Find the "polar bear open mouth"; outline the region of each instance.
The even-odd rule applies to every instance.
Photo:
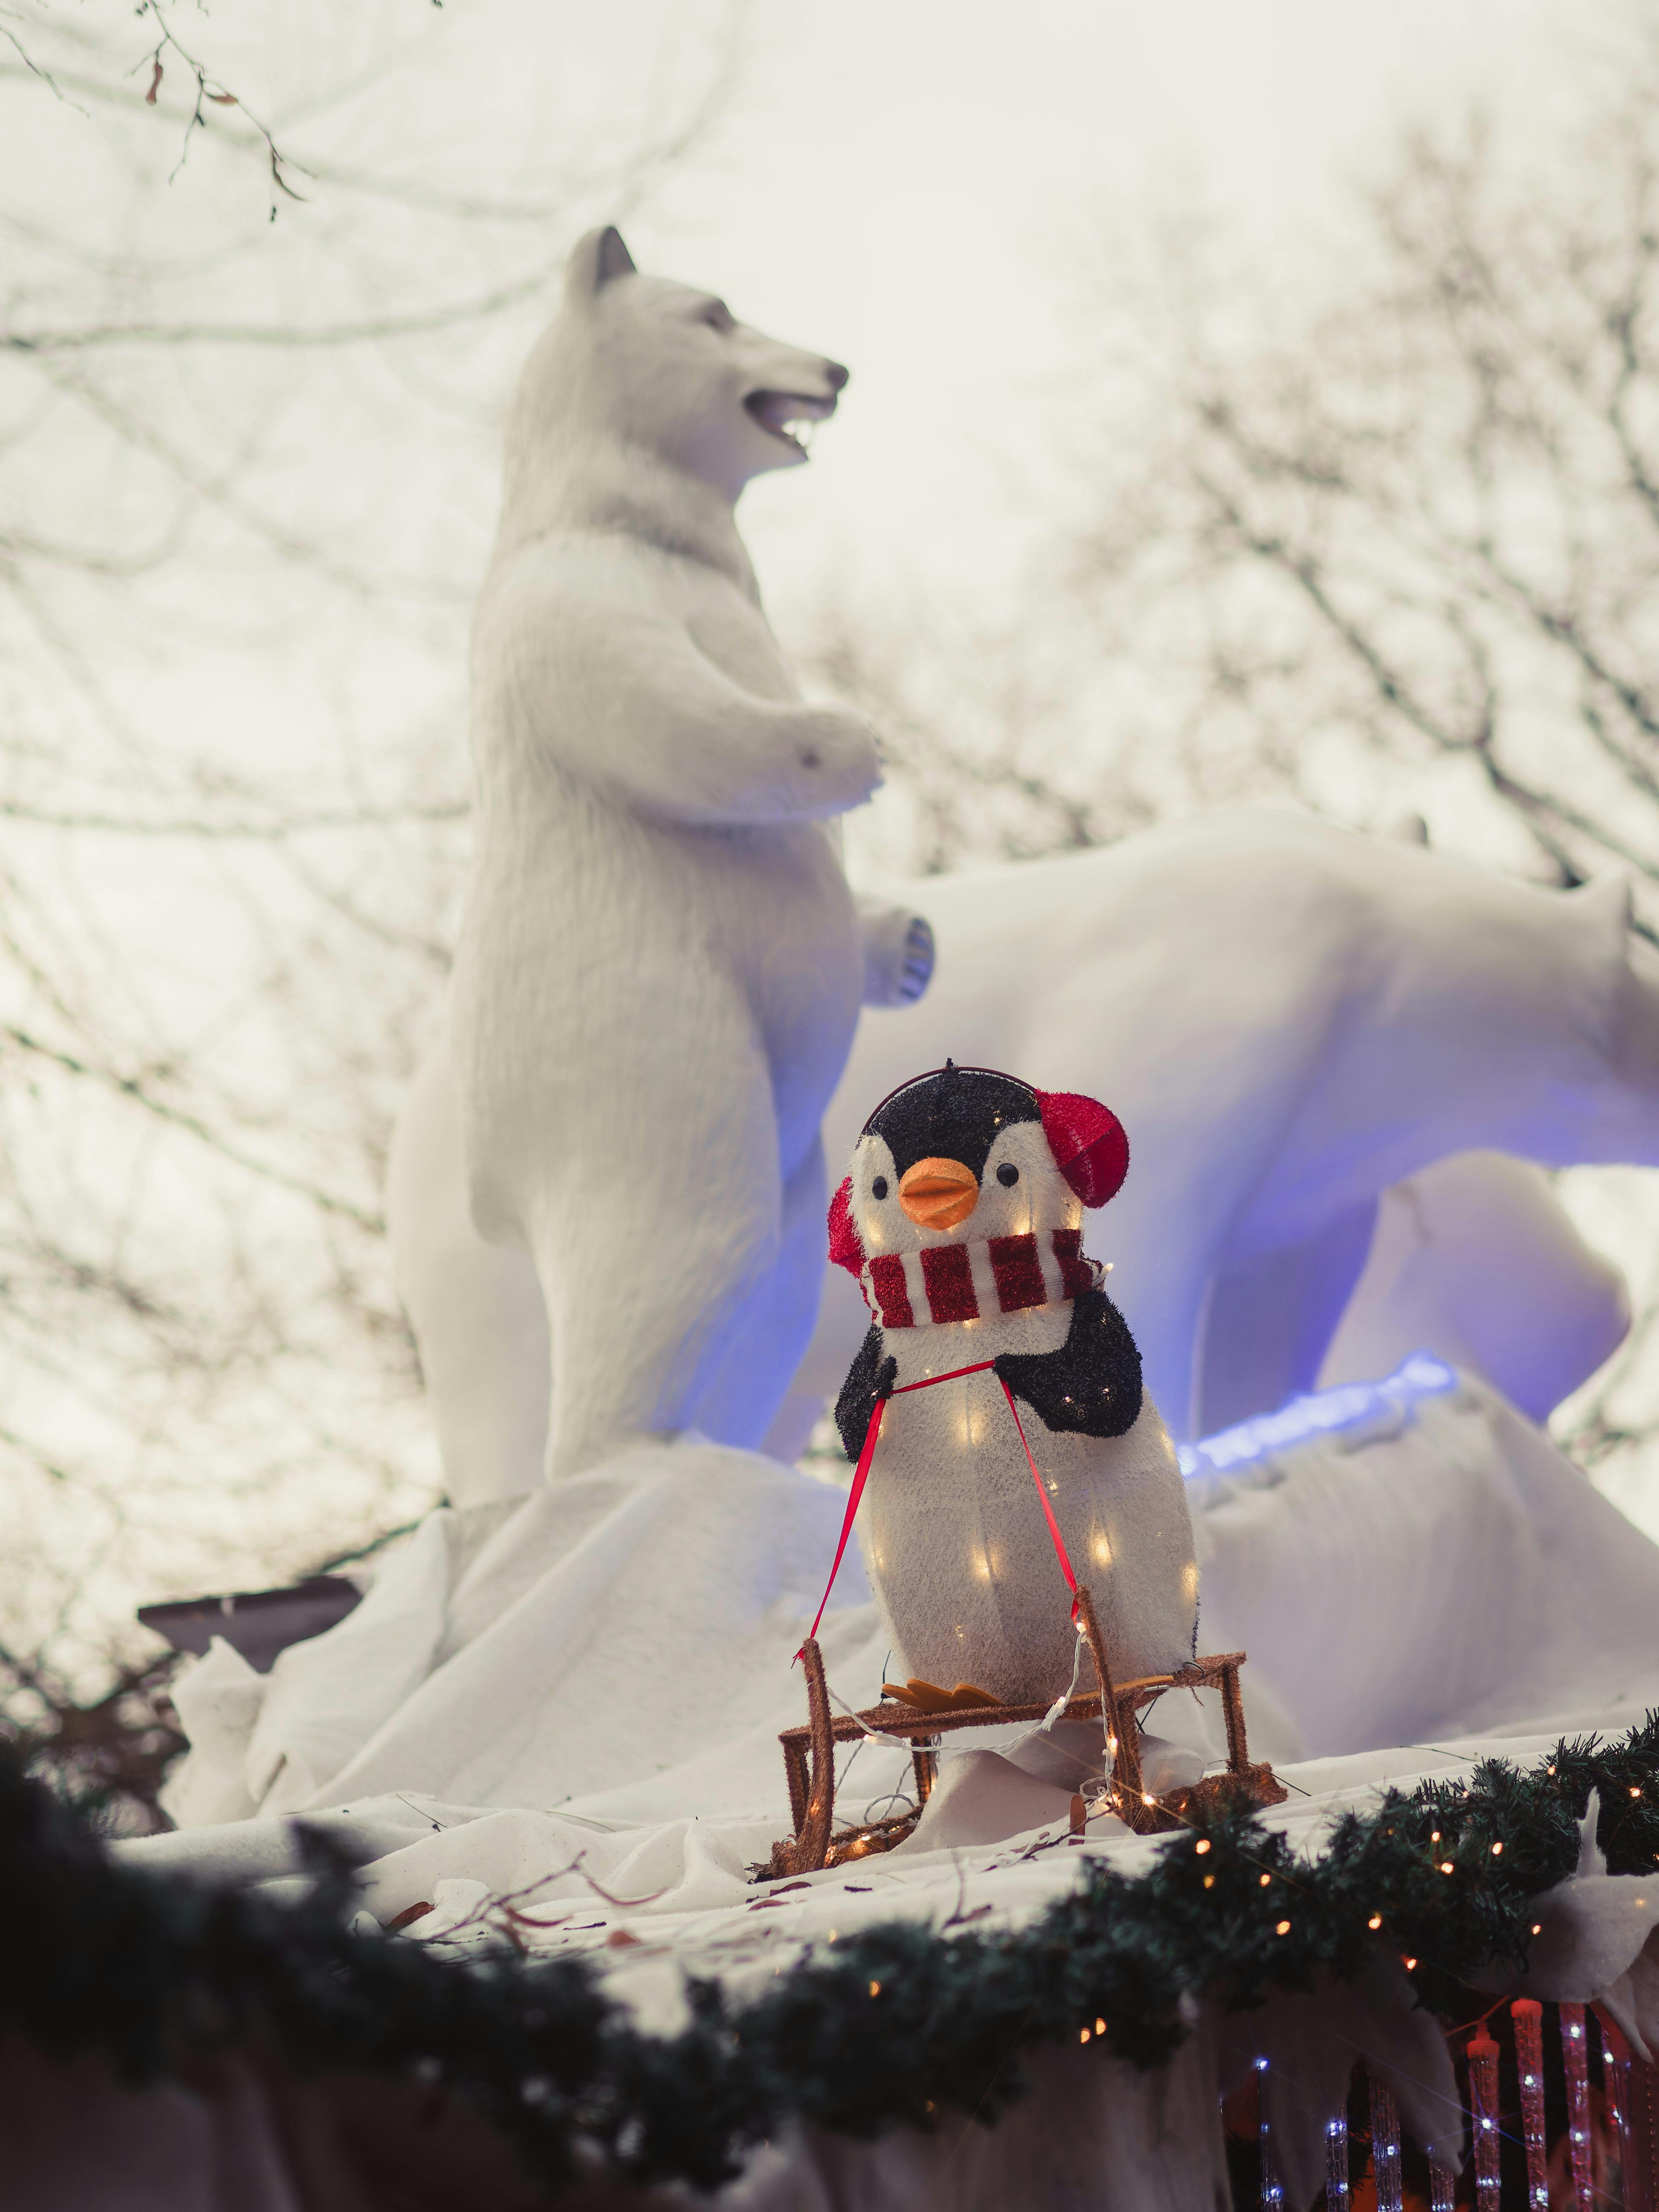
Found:
[[[815,424],[835,412],[836,400],[763,389],[747,394],[743,404],[762,428],[805,455],[810,446]]]

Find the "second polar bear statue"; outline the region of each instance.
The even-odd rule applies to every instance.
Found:
[[[476,617],[471,665],[477,842],[443,1047],[423,1071],[392,1164],[394,1244],[426,1233],[422,1127],[459,1110],[473,1224],[493,1244],[521,1246],[539,1284],[551,1346],[546,1474],[577,1474],[631,1438],[690,1430],[746,1446],[763,1437],[812,1328],[820,1286],[823,1169],[818,1126],[848,1053],[861,1000],[893,1003],[920,994],[933,958],[927,925],[907,914],[857,912],[841,866],[836,816],[867,799],[879,781],[875,733],[856,713],[806,703],[767,623],[732,506],[748,479],[805,458],[801,430],[833,412],[847,370],[741,325],[712,294],[638,272],[613,228],[584,238],[570,258],[561,313],[528,358],[508,418],[502,520]],[[452,1279],[409,1300],[440,1407],[451,1378],[433,1370],[501,1319],[487,1301],[461,1320],[431,1305],[466,1301],[469,1285]],[[447,1438],[453,1491],[466,1479]]]

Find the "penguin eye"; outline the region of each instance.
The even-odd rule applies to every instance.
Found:
[[[887,1179],[884,1176],[878,1176],[872,1180],[872,1193],[874,1199],[879,1201],[884,1200],[888,1194],[889,1188]]]
[[[997,1170],[997,1179],[1005,1188],[1011,1188],[1018,1182],[1018,1169],[1012,1163],[1003,1163]]]

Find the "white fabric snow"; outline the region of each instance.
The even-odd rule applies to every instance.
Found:
[[[185,1823],[263,1793],[262,1817],[120,1846],[131,1862],[191,1866],[224,1880],[298,1880],[292,1828],[275,1814],[319,1815],[362,1862],[362,1909],[380,1923],[426,1904],[410,1936],[463,1951],[513,1930],[532,1950],[593,1952],[645,2027],[667,2032],[684,2021],[683,1973],[717,1974],[740,1995],[815,1948],[895,1914],[990,1930],[1027,1924],[1074,1885],[1085,1856],[1133,1873],[1164,1846],[1104,1820],[1069,1838],[1070,1747],[1061,1729],[1012,1753],[1007,1732],[966,1731],[949,1740],[932,1818],[904,1849],[775,1891],[750,1879],[789,1823],[777,1731],[805,1717],[800,1673],[791,1665],[833,1551],[845,1493],[752,1455],[696,1443],[642,1450],[520,1504],[477,1543],[460,1515],[436,1514],[346,1622],[283,1655],[263,1682],[221,1645],[181,1682],[180,1711],[211,1714],[171,1798]],[[1659,1699],[1659,1554],[1533,1426],[1482,1385],[1467,1381],[1344,1433],[1316,1435],[1189,1486],[1203,1574],[1200,1650],[1242,1649],[1253,1754],[1272,1758],[1292,1796],[1267,1818],[1311,1852],[1338,1812],[1494,1753],[1531,1763],[1565,1730],[1626,1728]],[[1103,2202],[1126,2208],[1207,2202],[1216,2096],[1247,2044],[1281,2043],[1308,2081],[1310,2114],[1328,2086],[1308,2054],[1336,2030],[1398,2071],[1408,2125],[1452,2148],[1449,2078],[1425,2069],[1435,2038],[1381,1965],[1382,1980],[1209,2022],[1154,2087],[1107,2061],[1047,2157],[1099,2173],[1097,2137],[1163,2142],[1177,2110],[1193,2127],[1184,2198],[1121,2176]],[[1006,2160],[1042,2127],[1030,2106],[953,2166],[919,2138],[860,2146],[802,2137],[777,2147],[726,2195],[732,2208],[830,2203],[988,2205]],[[1548,1992],[1613,1987],[1636,2043],[1659,2034],[1659,1963],[1644,1952],[1659,1886],[1616,1881],[1589,1863],[1549,1909]],[[873,1609],[850,1559],[821,1635],[831,1688],[850,1706],[874,1702],[886,1656]],[[866,1741],[841,1753],[838,1809],[857,1818],[908,1779],[905,1752]],[[1222,1753],[1220,1717],[1190,1695],[1164,1699],[1151,1718],[1170,1755]],[[1038,2072],[1071,2083],[1076,2057],[1053,2053]]]

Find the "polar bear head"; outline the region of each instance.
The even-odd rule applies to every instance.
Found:
[[[833,360],[781,343],[738,322],[716,294],[638,271],[617,230],[606,226],[580,240],[568,262],[561,313],[529,355],[513,405],[507,432],[508,495],[553,459],[564,477],[606,447],[684,471],[733,500],[750,477],[805,461],[811,427],[833,412],[849,372]]]

